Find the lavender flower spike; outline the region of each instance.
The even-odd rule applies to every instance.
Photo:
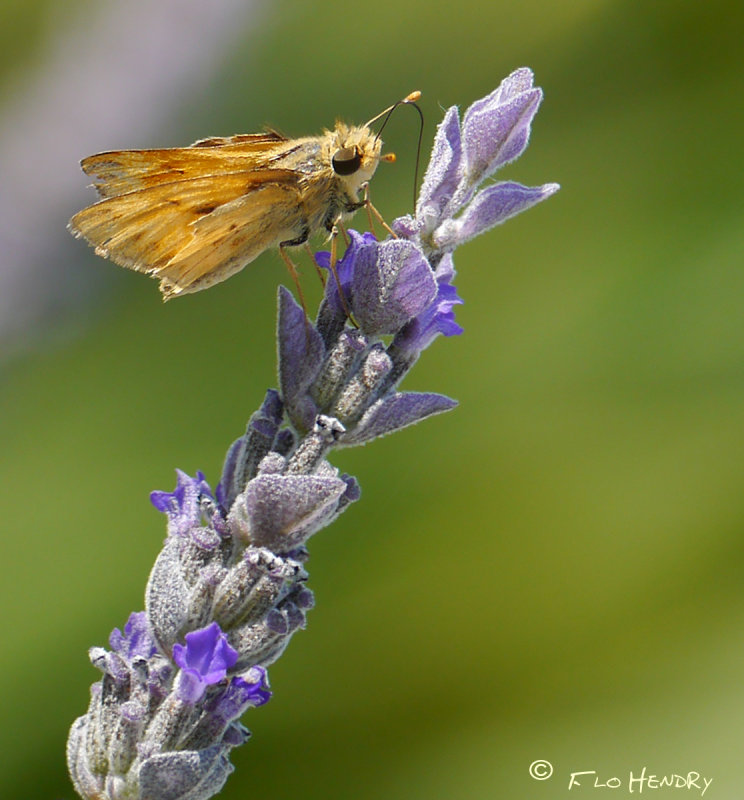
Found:
[[[315,323],[309,321],[288,290],[280,287],[277,331],[279,390],[270,389],[244,432],[229,448],[215,492],[201,472],[194,477],[179,471],[174,492],[152,492],[151,501],[167,518],[167,538],[150,574],[145,594],[145,610],[131,615],[123,630],[113,630],[108,649],[92,647],[89,660],[102,676],[93,686],[88,711],[72,725],[66,753],[75,790],[86,800],[205,800],[219,792],[232,770],[229,752],[249,739],[240,716],[270,699],[267,668],[282,654],[314,604],[305,567],[309,540],[361,497],[356,479],[339,473],[327,459],[335,448],[357,446],[453,408],[457,402],[434,392],[402,392],[397,387],[421,355],[438,338],[462,335],[454,310],[462,302],[455,287],[453,251],[464,242],[551,195],[557,184],[531,188],[507,181],[478,190],[484,180],[523,151],[543,92],[532,85],[532,71],[520,68],[493,92],[470,106],[461,122],[456,107],[448,110],[438,132],[414,215],[394,221],[397,236],[379,242],[371,233],[348,232],[352,241],[337,266],[338,282],[330,278]],[[329,253],[318,253],[317,262],[328,269]]]

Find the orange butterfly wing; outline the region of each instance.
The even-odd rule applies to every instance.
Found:
[[[271,168],[272,160],[286,153],[285,140],[273,133],[204,140],[186,148],[101,153],[83,160],[83,170],[96,178],[95,187],[104,199],[80,211],[70,220],[70,231],[94,244],[97,253],[125,267],[160,278],[164,299],[183,293],[196,291],[231,276],[269,247],[298,236],[304,224],[296,171]]]
[[[214,137],[197,141],[189,147],[104,152],[84,158],[80,165],[84,173],[94,177],[94,187],[102,198],[116,196],[160,183],[175,181],[190,177],[221,174],[249,170],[269,161],[272,156],[284,149],[277,146],[287,142],[285,138],[274,132],[258,134],[247,134],[228,137]]]

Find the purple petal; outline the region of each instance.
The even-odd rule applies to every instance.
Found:
[[[533,76],[531,70],[522,68],[515,71],[504,80],[497,89],[486,97],[474,102],[465,113],[462,130],[466,166],[461,184],[458,191],[458,209],[468,200],[468,191],[477,185],[503,165],[517,158],[525,150],[529,138],[531,122],[542,99],[542,89],[532,87]]]
[[[485,97],[473,102],[466,112],[466,117],[472,113],[478,113],[488,106],[504,104],[517,95],[530,90],[533,86],[534,76],[532,70],[526,66],[515,70],[503,80],[495,90]]]
[[[302,432],[309,430],[312,426],[317,410],[307,390],[317,376],[320,369],[325,351],[322,339],[292,295],[284,286],[279,289],[279,312],[278,329],[279,351],[279,376],[282,395],[290,418],[297,429]]]
[[[438,335],[452,336],[461,334],[464,330],[454,321],[454,306],[463,302],[458,296],[455,288],[451,283],[455,274],[451,253],[446,253],[441,260],[435,273],[437,284],[437,294],[433,302],[420,314],[400,330],[393,340],[389,352],[394,361],[401,357],[408,362],[417,357],[420,352],[430,345]]]
[[[258,707],[268,702],[272,695],[269,688],[268,675],[266,669],[260,666],[254,666],[241,676],[237,677],[235,680],[236,685],[239,685],[244,695],[244,699],[253,707]]]
[[[223,691],[218,694],[210,703],[206,713],[221,723],[225,724],[240,717],[248,707],[257,707],[266,703],[272,697],[268,685],[267,672],[263,667],[255,666],[242,676],[233,677]]]
[[[428,167],[424,177],[416,208],[416,218],[422,221],[428,228],[433,228],[441,217],[442,212],[455,192],[461,176],[461,159],[462,151],[459,116],[457,107],[453,106],[448,109],[443,120],[438,127]]]
[[[228,643],[225,635],[214,621],[208,627],[186,634],[184,645],[177,643],[173,646],[173,659],[184,673],[179,690],[183,702],[196,702],[203,694],[207,686],[218,683],[226,677],[227,670],[238,661],[238,653]]]
[[[277,552],[286,552],[301,544],[313,533],[320,528],[335,511],[340,498],[347,490],[347,485],[341,478],[306,475],[296,475],[260,474],[249,483],[244,494],[244,501],[250,524],[251,543],[257,546],[265,546]]]
[[[175,684],[175,691],[179,699],[184,703],[192,706],[199,702],[206,692],[207,684],[195,670],[185,669],[179,672]],[[174,655],[176,647],[180,645],[174,645]]]
[[[350,228],[347,232],[350,239],[349,244],[344,254],[336,263],[336,272],[347,304],[351,302],[353,291],[353,281],[357,261],[364,256],[366,248],[376,246],[377,240],[373,233],[367,232],[361,234]],[[339,288],[330,270],[330,251],[320,251],[314,256],[317,264],[330,272],[325,288],[325,297],[326,301],[336,313],[345,317],[346,310],[339,296]]]
[[[180,470],[176,470],[177,474],[177,486],[173,492],[153,491],[149,497],[154,507],[168,516],[168,532],[170,536],[187,536],[192,527],[200,525],[202,516],[201,502],[202,498],[214,499],[210,488],[203,473],[199,471],[194,479]]]
[[[418,247],[412,242],[399,239],[390,239],[378,244],[374,251],[370,250],[357,263],[354,277],[352,297],[352,309],[361,329],[365,334],[375,336],[394,333],[429,305],[436,294],[436,284],[430,265]]]
[[[148,659],[156,652],[157,648],[147,624],[147,616],[145,612],[136,612],[131,614],[125,626],[124,633],[117,628],[112,632],[109,638],[110,647],[128,661],[138,656]]]
[[[437,246],[444,250],[450,250],[496,225],[535,205],[553,194],[560,188],[558,184],[551,183],[538,187],[527,187],[515,182],[502,182],[489,187],[478,193],[459,218],[445,221],[434,233],[434,240]]]
[[[339,446],[358,445],[420,421],[429,416],[447,411],[455,407],[458,402],[448,397],[434,393],[420,393],[408,392],[392,394],[378,401],[367,410],[356,427],[342,437]]]

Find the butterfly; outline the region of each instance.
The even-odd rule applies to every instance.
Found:
[[[156,278],[164,300],[205,289],[232,276],[268,249],[277,247],[297,283],[296,271],[284,248],[302,245],[317,231],[336,232],[338,224],[369,202],[359,197],[381,161],[395,161],[394,153],[382,154],[382,139],[369,126],[387,114],[383,126],[396,106],[417,101],[421,92],[413,92],[363,125],[355,126],[339,122],[318,136],[290,139],[274,131],[202,139],[187,147],[103,152],[83,159],[81,169],[90,176],[101,199],[73,216],[68,226],[73,235],[86,239],[99,255],[119,265]]]

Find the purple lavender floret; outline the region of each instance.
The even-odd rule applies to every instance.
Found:
[[[146,614],[142,612],[133,612],[126,623],[123,634],[117,627],[113,630],[109,638],[109,644],[112,650],[126,659],[131,659],[137,656],[148,659],[156,652],[157,646],[148,628]]]
[[[181,669],[177,690],[179,698],[185,703],[193,705],[203,697],[208,686],[219,683],[227,677],[227,671],[238,661],[238,653],[228,643],[227,638],[217,623],[213,622],[205,628],[185,634],[185,645],[175,643],[172,651],[174,663]]]
[[[201,471],[194,478],[178,470],[175,490],[152,492],[152,505],[166,515],[168,535],[152,569],[145,593],[145,611],[132,614],[123,629],[111,632],[108,650],[94,646],[88,656],[103,677],[92,687],[89,710],[73,724],[68,741],[68,765],[75,788],[85,800],[205,800],[220,791],[231,771],[230,751],[250,738],[240,716],[270,699],[267,669],[285,650],[293,635],[304,628],[314,601],[306,569],[309,540],[361,497],[357,479],[336,470],[327,459],[335,448],[361,445],[453,408],[457,402],[439,393],[399,391],[399,384],[421,355],[437,338],[461,335],[454,311],[462,302],[455,287],[453,251],[461,244],[551,195],[558,188],[555,183],[532,188],[512,182],[482,183],[524,151],[542,94],[528,69],[518,69],[492,93],[471,105],[461,120],[457,108],[449,108],[439,128],[414,214],[394,221],[396,235],[379,242],[373,234],[348,231],[350,242],[332,274],[329,252],[319,252],[315,260],[330,273],[315,322],[311,322],[286,288],[279,288],[277,334],[279,390],[269,389],[244,431],[229,447],[214,494]]]
[[[150,499],[154,507],[168,516],[168,535],[187,536],[196,524],[201,520],[203,513],[202,500],[213,500],[211,490],[202,471],[197,473],[196,477],[192,478],[182,471],[177,470],[177,484],[174,492],[155,491],[151,492]]]
[[[337,266],[340,288],[355,320],[367,336],[378,336],[395,333],[404,325],[427,308],[436,296],[436,285],[429,264],[416,246],[404,239],[390,239],[379,243],[371,233],[360,234],[351,229],[349,247]],[[336,280],[331,277],[326,284],[325,299],[337,314],[345,314]],[[316,253],[316,261],[320,266],[329,268],[330,252]]]

